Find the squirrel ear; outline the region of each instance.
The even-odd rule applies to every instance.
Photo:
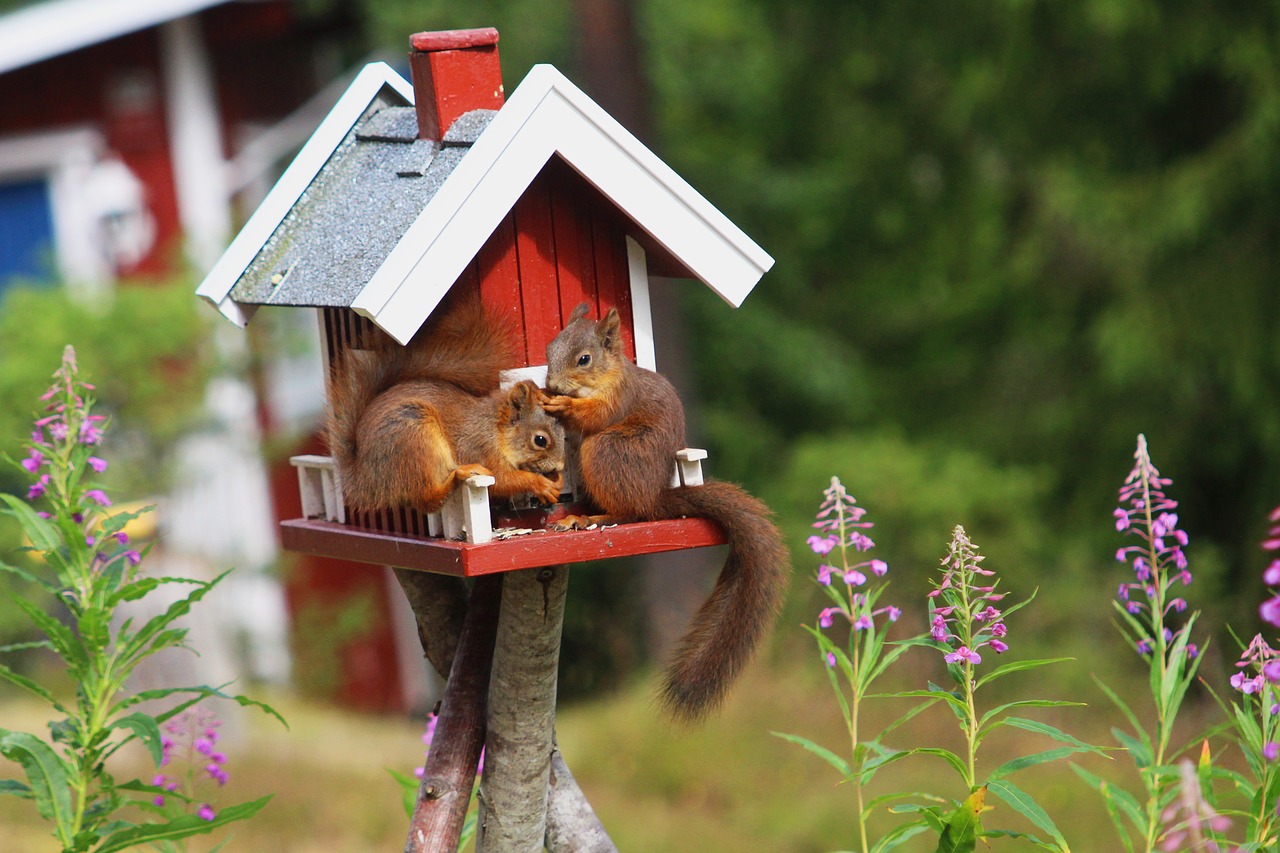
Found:
[[[614,349],[620,338],[620,316],[616,308],[611,308],[605,316],[597,325],[597,337],[605,349],[610,350]]]
[[[528,380],[522,380],[511,387],[508,392],[506,400],[513,420],[517,420],[521,412],[536,404],[537,394],[537,387]]]
[[[570,323],[582,318],[586,316],[591,307],[589,302],[584,301],[578,304],[574,309],[569,318]]]

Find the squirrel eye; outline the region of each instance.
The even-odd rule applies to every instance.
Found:
[[[535,446],[541,449],[546,449],[549,445],[549,440],[547,435],[539,433],[533,436],[533,442]]]
[[[579,356],[576,364],[580,367],[584,367],[590,364],[591,360],[591,355],[588,353],[584,353]]]

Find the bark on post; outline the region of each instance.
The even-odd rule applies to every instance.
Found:
[[[480,791],[480,809],[476,840],[477,853],[530,853],[543,850],[550,773],[559,653],[568,575],[564,566],[509,572],[505,577],[490,687],[484,775]]]
[[[563,758],[559,748],[555,747],[551,757],[551,770],[548,798],[545,846],[550,853],[617,853],[617,849],[576,782]]]
[[[419,639],[425,656],[442,679],[448,679],[466,615],[468,594],[465,583],[456,577],[400,568],[394,568],[395,575],[415,616]]]
[[[455,853],[474,786],[475,772],[485,738],[485,704],[490,682],[490,663],[493,657],[503,583],[501,575],[478,578],[473,589],[447,682],[432,746],[429,750],[404,853]]]

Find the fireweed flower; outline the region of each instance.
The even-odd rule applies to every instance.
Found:
[[[830,559],[839,555],[838,565],[823,563],[817,569],[816,581],[828,591],[836,606],[822,609],[818,622],[820,628],[831,628],[837,614],[850,624],[855,632],[874,629],[876,618],[883,616],[887,622],[896,622],[902,612],[894,606],[875,607],[879,592],[871,595],[865,591],[853,592],[854,588],[864,588],[868,582],[868,573],[878,578],[884,577],[889,569],[887,563],[878,559],[858,559],[862,554],[874,547],[874,543],[865,532],[874,525],[864,519],[867,509],[858,506],[837,477],[833,476],[812,526],[821,533],[808,537],[808,544],[816,555]],[[833,583],[834,579],[844,583]]]
[[[1188,543],[1188,535],[1178,527],[1177,502],[1166,495],[1164,489],[1173,481],[1163,477],[1152,463],[1144,436],[1139,434],[1132,468],[1119,491],[1119,505],[1113,512],[1116,530],[1138,538],[1139,544],[1121,546],[1116,553],[1116,560],[1131,566],[1135,580],[1120,585],[1118,595],[1121,607],[1143,629],[1133,642],[1140,654],[1164,654],[1179,631],[1172,630],[1167,623],[1169,615],[1187,610],[1186,600],[1170,594],[1176,585],[1190,585],[1192,577],[1184,550]],[[1186,644],[1186,654],[1193,659],[1198,653],[1196,645]]]
[[[931,601],[931,638],[951,648],[944,656],[945,663],[977,665],[983,661],[979,650],[988,646],[996,655],[1005,652],[1009,645],[1002,639],[1009,633],[1006,624],[1001,620],[1003,612],[995,606],[1005,595],[996,591],[998,582],[986,580],[994,577],[994,572],[980,567],[984,558],[960,525],[954,528],[948,555],[941,562],[943,575],[928,596]]]
[[[213,711],[198,705],[165,722],[162,727],[162,768],[167,768],[166,772],[156,775],[152,781],[153,786],[177,795],[185,804],[194,804],[206,798],[200,796],[211,782],[222,788],[228,781],[229,776],[225,769],[227,756],[216,749],[221,723]],[[195,814],[205,820],[212,821],[217,815],[209,802],[200,802]],[[164,794],[157,794],[153,801],[156,806],[163,807],[168,799]]]
[[[1161,834],[1158,849],[1167,852],[1190,850],[1201,851],[1205,853],[1222,853],[1223,849],[1212,840],[1212,836],[1226,831],[1231,825],[1230,819],[1218,813],[1204,797],[1195,767],[1190,760],[1184,759],[1179,764],[1180,781],[1177,799],[1161,813]]]
[[[421,739],[426,748],[425,752],[429,753],[434,736],[438,721],[438,713],[434,710],[429,712],[424,732]],[[476,770],[477,775],[482,774],[484,766],[484,751],[482,747]],[[420,780],[425,776],[425,761],[423,766],[414,769],[414,776]]]
[[[1261,543],[1263,550],[1270,552],[1274,555],[1263,575],[1264,584],[1273,591],[1270,597],[1260,605],[1259,614],[1262,620],[1276,627],[1280,627],[1280,595],[1275,594],[1275,589],[1280,586],[1280,506],[1271,512],[1269,519],[1271,524],[1267,537]]]

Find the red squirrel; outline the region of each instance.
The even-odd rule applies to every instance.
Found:
[[[510,342],[501,325],[485,312],[476,298],[454,299],[403,348],[389,340],[371,351],[350,350],[335,364],[327,422],[328,445],[335,460],[347,504],[354,510],[367,511],[406,505],[434,512],[458,483],[475,474],[492,474],[496,482],[488,491],[493,498],[529,494],[548,504],[559,500],[564,462],[564,429],[539,407],[540,391],[532,382],[519,382],[507,390],[500,389],[500,372],[509,362]]]
[[[696,613],[665,674],[660,697],[673,717],[692,722],[719,705],[781,610],[791,570],[788,552],[767,506],[733,483],[711,480],[700,486],[670,487],[676,452],[685,445],[685,412],[673,385],[661,375],[636,365],[623,353],[618,312],[612,308],[598,323],[586,317],[589,307],[585,302],[574,309],[569,322],[547,347],[548,376],[543,408],[558,417],[579,443],[577,481],[602,515],[565,517],[558,526],[577,529],[593,524],[670,519],[692,516],[711,518],[726,530],[730,554],[708,599]]]

